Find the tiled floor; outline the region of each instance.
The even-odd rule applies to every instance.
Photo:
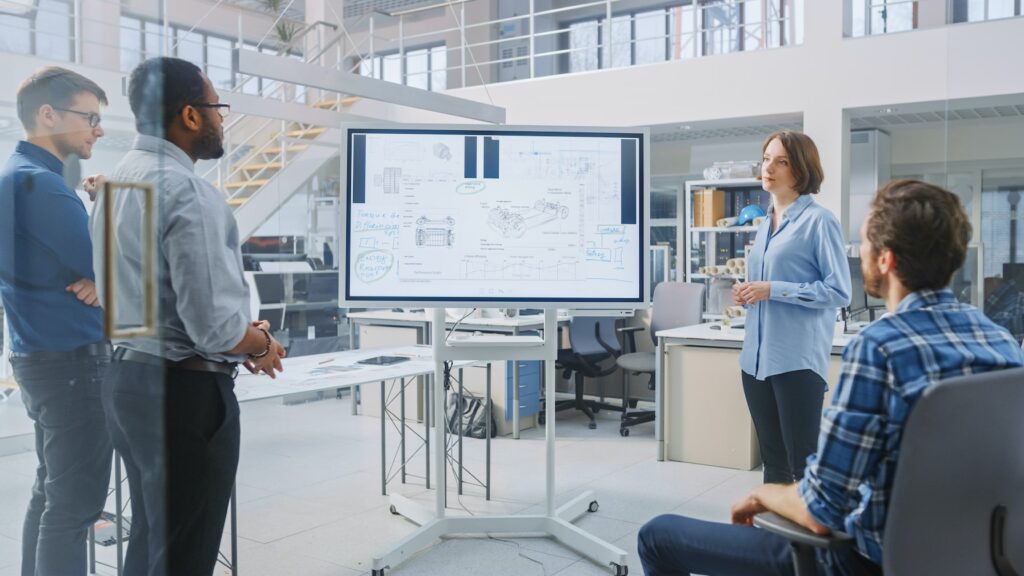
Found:
[[[371,557],[416,529],[412,523],[388,511],[388,499],[380,494],[380,420],[350,414],[348,398],[292,405],[269,401],[242,404],[242,454],[238,477],[239,574],[246,575],[356,576],[368,573]],[[601,509],[578,520],[577,525],[629,552],[630,574],[642,573],[636,554],[637,532],[645,521],[662,512],[677,512],[724,522],[730,504],[759,482],[761,472],[745,472],[702,466],[656,461],[652,424],[636,427],[629,438],[619,437],[614,414],[600,413],[598,430],[589,430],[581,414],[558,414],[556,500],[561,504],[584,490],[593,490]],[[387,574],[396,576],[457,575],[518,576],[597,576],[611,572],[546,538],[508,537],[453,537],[425,550]],[[460,499],[449,480],[449,513],[496,514],[544,512],[544,447],[543,430],[525,430],[520,440],[498,438],[492,442],[492,501],[486,501],[480,488],[467,485]],[[34,453],[0,457],[0,576],[12,576],[18,573],[21,521],[32,480]],[[417,478],[404,485],[394,481],[388,489],[432,507],[434,496]],[[474,473],[483,476],[484,441],[469,439],[464,442],[465,462]],[[422,451],[410,460],[409,472],[423,474]],[[112,549],[101,548],[97,558],[109,562],[114,558]],[[389,447],[397,446],[397,434],[389,432]],[[111,568],[100,566],[99,574],[114,574]],[[218,567],[217,575],[230,573]]]

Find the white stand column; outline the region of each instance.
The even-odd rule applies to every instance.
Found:
[[[433,345],[435,364],[435,393],[433,397],[434,415],[444,415],[444,374],[443,363],[448,360],[543,360],[545,364],[545,386],[546,418],[546,459],[545,472],[546,500],[545,515],[445,517],[446,480],[444,424],[443,420],[436,420],[434,444],[436,496],[434,515],[401,496],[391,497],[391,511],[419,524],[421,528],[372,559],[372,576],[384,576],[385,569],[394,568],[422,549],[449,535],[460,534],[527,534],[551,538],[603,566],[607,566],[615,576],[627,576],[626,552],[574,526],[572,522],[585,513],[597,511],[599,505],[588,490],[559,508],[555,509],[555,360],[557,356],[557,334],[556,309],[546,309],[543,347],[452,347],[445,344],[445,325],[444,309],[433,309]]]

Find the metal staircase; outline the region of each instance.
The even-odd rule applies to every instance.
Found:
[[[264,110],[251,110],[233,116],[224,128],[225,155],[202,176],[225,192],[226,200],[235,210],[241,237],[247,238],[297,192],[304,190],[314,176],[330,161],[337,158],[340,141],[339,131],[328,126],[338,126],[339,118],[358,101],[356,97],[272,81],[272,87],[258,94],[259,99],[268,104],[285,103],[290,106],[316,110],[325,120],[319,124],[294,121],[270,105]],[[343,29],[324,41],[323,29],[338,30],[336,25],[318,22],[306,26],[278,51],[278,58],[286,59],[290,50],[303,41],[307,47],[302,63],[321,64],[330,50],[338,64],[345,62],[347,57],[340,49],[340,42],[349,35]],[[231,91],[231,95],[251,95],[256,76],[243,76]],[[311,103],[305,102],[312,93],[319,96]],[[336,114],[324,116],[323,111]],[[358,53],[358,45],[351,50]]]

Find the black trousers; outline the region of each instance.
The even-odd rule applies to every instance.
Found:
[[[12,357],[11,362],[28,415],[34,422],[36,451],[38,460],[35,479],[25,517],[22,535],[22,576],[85,576],[87,569],[86,537],[88,529],[100,515],[106,499],[110,476],[112,451],[100,399],[101,382],[109,362],[109,355],[58,361],[28,357]]]
[[[103,400],[113,446],[124,462],[130,490],[132,519],[130,537],[124,565],[124,576],[210,576],[214,570],[238,464],[240,432],[239,411],[232,378],[222,374],[171,369],[123,360],[113,360],[103,391]]]
[[[744,393],[757,435],[763,464],[764,483],[789,484],[802,478],[807,457],[816,451],[826,383],[818,374],[810,370],[800,370],[771,376],[764,380],[759,380],[742,371]]]

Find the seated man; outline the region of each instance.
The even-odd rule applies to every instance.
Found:
[[[647,576],[684,575],[688,574],[752,576],[793,574],[788,540],[751,526],[753,515],[770,510],[822,535],[838,529],[854,536],[856,545],[836,552],[818,551],[818,574],[848,576],[881,574],[883,533],[902,435],[910,410],[927,387],[942,379],[1024,365],[1024,354],[1011,336],[971,306],[959,303],[947,287],[954,272],[962,265],[971,231],[970,223],[955,194],[919,181],[902,180],[889,183],[878,191],[862,229],[860,250],[866,293],[884,299],[890,313],[864,329],[844,350],[842,373],[830,407],[824,411],[817,452],[809,457],[803,478],[798,483],[760,486],[731,508],[732,525],[701,521],[674,515],[657,516],[640,530],[638,549]]]

